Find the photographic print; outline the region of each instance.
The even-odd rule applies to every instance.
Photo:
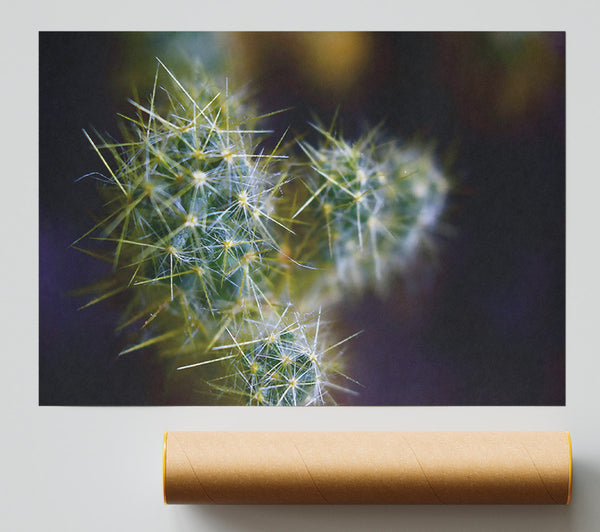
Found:
[[[237,405],[266,406],[565,405],[565,34],[560,32],[365,32],[115,33],[41,32],[39,36],[39,309],[39,405]]]

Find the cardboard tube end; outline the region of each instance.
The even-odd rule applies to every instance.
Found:
[[[162,468],[163,490],[163,501],[165,505],[167,505],[166,484],[166,463],[167,441],[167,436],[169,432],[165,431],[163,437],[163,447]]]
[[[568,493],[566,505],[569,505],[571,501],[572,483],[573,470],[572,449],[572,445],[571,436],[569,431],[566,432],[567,436],[569,449],[569,472],[568,489]]]

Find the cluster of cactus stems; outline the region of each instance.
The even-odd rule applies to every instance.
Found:
[[[131,101],[137,115],[125,119],[122,142],[87,136],[107,171],[101,176],[106,212],[92,229],[76,241],[96,242],[84,250],[112,263],[112,275],[89,305],[124,292],[128,302],[119,328],[132,327],[138,331],[136,341],[121,352],[121,356],[147,347],[175,360],[178,371],[197,371],[198,379],[208,391],[243,404],[270,405],[309,405],[335,402],[332,392],[346,387],[342,353],[348,339],[336,339],[322,314],[350,291],[381,290],[426,240],[442,211],[449,185],[426,151],[392,142],[379,143],[373,132],[353,143],[315,125],[323,139],[319,147],[297,141],[304,160],[296,162],[281,152],[281,141],[267,154],[256,149],[269,131],[256,127],[261,118],[247,108],[239,96],[217,88],[208,78],[184,86],[160,61],[148,104]],[[159,87],[159,73],[166,79]]]

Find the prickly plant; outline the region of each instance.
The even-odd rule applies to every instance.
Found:
[[[266,131],[257,127],[258,120],[238,95],[218,89],[207,77],[199,83],[183,84],[160,62],[148,104],[131,101],[137,112],[122,125],[123,141],[94,140],[85,132],[109,175],[100,176],[107,212],[85,236],[101,247],[84,250],[113,264],[109,280],[98,285],[99,293],[88,305],[125,293],[127,302],[120,329],[132,326],[138,333],[121,355],[152,347],[182,370],[197,371],[199,383],[216,396],[226,396],[244,404],[305,405],[333,402],[332,390],[343,389],[336,380],[344,375],[340,357],[343,340],[336,342],[317,309],[340,301],[349,288],[384,290],[392,273],[397,273],[425,241],[444,205],[448,184],[427,152],[393,142],[380,143],[374,131],[353,143],[319,127],[323,140],[318,147],[299,141],[309,164],[282,166],[281,142],[267,154],[257,148]],[[304,197],[298,193],[299,183],[290,183],[293,175],[301,178]],[[166,78],[159,84],[159,72]]]
[[[402,271],[417,251],[429,242],[431,232],[443,210],[449,183],[436,166],[431,151],[413,146],[403,147],[396,141],[381,142],[375,129],[353,143],[315,125],[323,140],[317,147],[304,142],[299,143],[309,162],[303,178],[307,190],[305,202],[297,209],[292,218],[303,221],[305,229],[299,252],[306,256],[306,260],[323,272],[315,283],[319,293],[328,293],[331,300],[338,300],[351,289],[360,292],[366,289],[387,290],[391,276]]]
[[[327,366],[317,330],[306,325],[306,318],[293,311],[278,312],[277,307],[293,308],[285,292],[286,268],[292,259],[281,249],[282,233],[292,233],[276,212],[277,199],[287,178],[276,168],[281,155],[256,151],[257,139],[266,131],[253,128],[239,99],[215,89],[208,81],[188,89],[161,63],[171,86],[158,88],[158,71],[148,106],[131,100],[138,113],[123,126],[124,142],[94,141],[86,134],[110,175],[102,177],[107,213],[85,236],[110,245],[102,257],[111,262],[114,272],[108,286],[91,304],[125,291],[130,296],[122,327],[138,323],[142,334],[121,355],[154,345],[164,354],[179,355],[181,370],[219,365],[222,372],[209,383],[214,390],[236,395],[253,404],[319,404],[325,396]]]
[[[286,307],[245,310],[229,322],[226,329],[230,342],[213,347],[212,352],[217,360],[219,353],[227,353],[221,358],[229,360],[227,371],[210,383],[212,389],[230,395],[237,395],[245,404],[258,405],[316,405],[335,402],[331,390],[351,391],[335,383],[338,377],[343,376],[340,346],[352,337],[332,345],[327,344],[327,326],[322,322],[321,313],[299,314],[290,303]],[[193,368],[206,362],[200,362],[179,369]]]

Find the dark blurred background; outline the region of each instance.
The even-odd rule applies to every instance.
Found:
[[[407,140],[417,138],[435,142],[437,157],[455,184],[437,240],[439,252],[435,261],[423,260],[382,299],[370,294],[343,308],[341,328],[349,333],[362,328],[365,332],[352,342],[347,373],[361,382],[358,395],[339,395],[341,405],[564,405],[565,397],[565,33],[44,33],[39,34],[39,158],[40,260],[39,403],[45,405],[98,405],[203,404],[207,396],[195,395],[190,375],[168,385],[163,367],[144,351],[116,357],[126,340],[114,332],[119,317],[114,305],[102,304],[78,311],[90,298],[76,291],[106,274],[108,266],[68,246],[91,227],[101,204],[92,180],[77,178],[104,168],[81,131],[93,128],[119,137],[115,113],[132,114],[127,99],[137,90],[142,99],[150,92],[158,56],[176,72],[192,59],[231,78],[232,84],[246,85],[264,112],[291,107],[289,111],[271,117],[269,125],[280,136],[289,125],[294,133],[311,135],[307,122],[317,117],[328,125],[339,107],[338,123],[348,138],[358,137],[368,125],[383,123],[386,133]]]

